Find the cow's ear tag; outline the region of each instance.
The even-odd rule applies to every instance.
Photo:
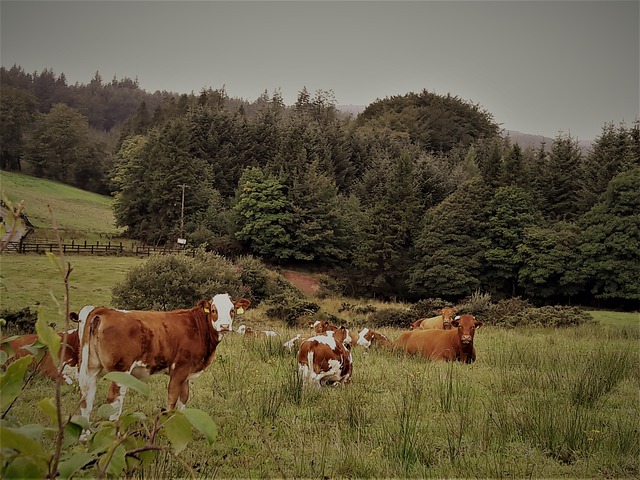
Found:
[[[204,312],[208,314],[209,312],[210,314],[210,309],[209,309],[205,307],[204,308]]]
[[[236,310],[236,314],[240,315],[244,314],[244,309],[241,307],[240,307]]]

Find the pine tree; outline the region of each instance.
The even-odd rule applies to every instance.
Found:
[[[452,299],[458,299],[470,294],[480,287],[484,253],[484,248],[480,240],[480,233],[484,231],[487,222],[485,208],[490,194],[486,185],[482,179],[477,178],[461,185],[441,203],[427,212],[424,219],[424,225],[416,240],[416,259],[410,271],[410,286],[413,293],[421,297],[440,297]]]
[[[263,257],[271,261],[285,261],[291,259],[294,254],[294,247],[289,233],[293,220],[290,203],[287,197],[285,186],[280,180],[273,175],[267,175],[260,169],[256,167],[245,169],[239,183],[236,202],[233,208],[237,218],[236,238],[245,244],[250,252]]]

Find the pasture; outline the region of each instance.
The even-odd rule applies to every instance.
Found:
[[[1,176],[2,191],[14,205],[24,200],[24,212],[37,230],[34,238],[55,238],[51,232],[52,218],[48,206],[52,208],[55,221],[64,240],[97,240],[116,237],[122,233],[123,229],[115,226],[115,218],[111,209],[112,198],[81,190],[71,186],[48,180],[12,172],[2,171]]]
[[[637,313],[591,312],[600,323],[568,329],[541,328],[513,329],[482,327],[474,337],[479,360],[473,365],[433,362],[382,350],[353,349],[354,367],[352,383],[341,388],[302,389],[294,356],[282,348],[282,343],[306,327],[295,330],[267,319],[261,306],[235,321],[257,327],[278,330],[280,337],[255,339],[229,333],[218,347],[216,358],[201,377],[192,381],[188,406],[202,409],[215,419],[219,433],[213,447],[200,438],[179,455],[202,478],[295,477],[415,478],[438,477],[527,478],[637,478],[640,474],[640,321]],[[57,310],[49,292],[61,295],[55,288],[61,276],[45,256],[2,255],[2,308],[18,309],[38,302],[54,317]],[[137,258],[66,257],[75,266],[71,279],[71,307],[76,310],[85,304],[108,304],[112,284],[121,280]],[[48,379],[35,378],[10,412],[25,421],[47,424],[47,416],[32,407],[44,397],[51,397],[52,385]],[[155,376],[147,380],[153,393],[146,399],[131,391],[125,400],[125,410],[136,410],[152,417],[166,402],[167,376]],[[183,466],[166,456],[153,465],[135,473],[133,478],[165,478],[189,476]],[[79,387],[63,385],[63,410],[70,414],[79,404]],[[342,316],[348,324],[355,320],[336,311],[344,300],[359,303],[353,299],[330,298],[318,301],[327,312]],[[95,407],[104,402],[107,382],[101,381]],[[384,328],[381,332],[395,339],[401,330]]]

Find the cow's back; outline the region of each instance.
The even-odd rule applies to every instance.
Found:
[[[457,332],[454,330],[446,330],[432,329],[430,330],[415,330],[403,333],[398,339],[396,343],[400,347],[408,354],[419,354],[423,356],[434,360],[441,359],[446,359],[450,360],[456,358]]]
[[[212,343],[207,339],[202,337],[203,333],[190,317],[190,310],[181,310],[168,312],[156,311],[122,311],[101,307],[92,311],[88,318],[84,334],[89,346],[89,363],[93,365],[100,364],[105,371],[130,371],[135,365],[145,375],[168,371],[171,365],[186,355],[198,365],[193,365],[196,371],[206,368],[212,358],[216,342]]]
[[[444,329],[443,315],[423,319],[421,323],[419,328],[424,330],[433,329]]]

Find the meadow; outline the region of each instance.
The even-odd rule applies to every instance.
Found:
[[[192,381],[189,407],[199,408],[213,416],[219,433],[212,447],[199,435],[180,455],[185,465],[165,454],[149,466],[131,473],[131,478],[170,478],[194,476],[205,478],[426,478],[430,477],[523,478],[636,478],[640,477],[640,321],[639,313],[592,311],[597,323],[567,329],[482,327],[474,337],[479,359],[473,365],[433,362],[382,350],[353,349],[354,371],[352,383],[341,388],[303,389],[297,373],[295,354],[282,348],[282,344],[296,333],[309,331],[307,327],[287,328],[284,321],[268,319],[264,304],[248,311],[235,322],[280,332],[279,338],[254,339],[230,333],[218,347],[216,359],[201,377]],[[110,199],[55,183],[2,171],[2,188],[11,201],[25,200],[26,213],[38,229],[37,235],[51,235],[48,203],[52,206],[62,237],[95,240],[116,235]],[[0,309],[37,308],[48,323],[64,325],[63,273],[46,255],[0,255]],[[145,260],[133,257],[96,257],[68,255],[62,261],[71,265],[69,304],[73,312],[85,305],[110,305],[112,287],[124,279],[129,269]],[[54,394],[51,380],[35,376],[9,413],[23,423],[50,424],[47,415],[33,406]],[[165,375],[148,378],[151,394],[148,399],[131,390],[125,400],[125,411],[141,411],[151,418],[165,405],[168,379]],[[338,298],[313,299],[324,311],[342,318],[347,326],[358,330],[367,320],[339,310],[343,302],[369,304],[379,308],[393,306],[379,301]],[[62,411],[73,414],[80,400],[78,385],[62,385]],[[105,400],[107,380],[101,381],[96,407]],[[400,329],[382,329],[382,333],[396,339]]]
[[[304,389],[297,374],[295,354],[282,348],[282,344],[296,333],[309,328],[289,329],[284,322],[268,319],[262,304],[235,322],[279,331],[280,337],[257,339],[229,333],[218,347],[216,359],[201,377],[192,381],[189,406],[209,412],[218,426],[218,437],[211,447],[200,437],[179,455],[199,478],[301,477],[306,478],[392,478],[465,477],[492,478],[637,478],[640,474],[640,320],[638,313],[590,312],[599,323],[566,329],[544,328],[508,329],[481,327],[474,338],[479,360],[474,365],[435,362],[382,350],[353,349],[354,371],[352,383],[340,388]],[[53,297],[62,291],[60,274],[45,256],[8,254],[2,256],[2,308],[16,309],[39,303],[47,314],[60,319]],[[129,267],[143,260],[132,258],[66,256],[72,266],[70,304],[76,310],[85,304],[109,304],[111,285],[123,279]],[[11,413],[24,421],[47,423],[46,415],[33,407],[40,399],[51,396],[52,382],[38,376],[25,390]],[[166,402],[167,376],[155,376],[147,380],[152,392],[148,399],[130,391],[125,400],[125,410],[141,411],[151,418]],[[189,470],[169,456],[161,456],[156,463],[135,472],[131,478],[168,478],[189,476]],[[358,299],[333,298],[315,299],[323,310],[343,318],[348,327],[358,328],[362,320],[337,312],[342,302],[361,303]],[[77,386],[62,385],[63,411],[71,413],[78,407],[79,393]],[[104,402],[107,382],[102,380],[96,404]],[[399,336],[399,329],[382,329],[391,338]],[[366,300],[377,307],[390,305]]]

